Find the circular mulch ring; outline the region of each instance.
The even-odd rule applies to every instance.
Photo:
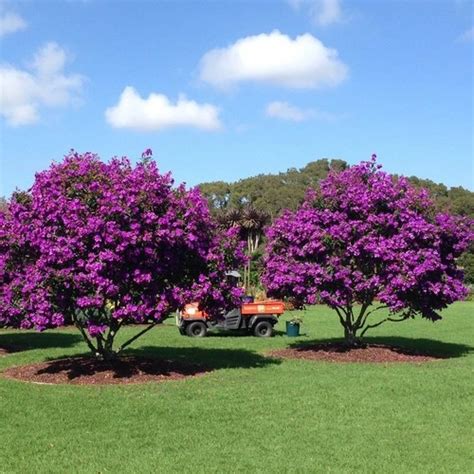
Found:
[[[299,359],[319,361],[357,363],[357,362],[378,363],[388,363],[399,362],[420,363],[433,361],[442,359],[442,357],[420,353],[404,348],[394,346],[378,344],[371,344],[363,347],[349,348],[339,343],[322,343],[320,344],[310,345],[273,351],[269,355],[281,358]]]
[[[3,356],[7,355],[11,353],[19,351],[18,350],[18,349],[12,346],[1,346],[0,349],[0,357]]]
[[[114,361],[102,361],[87,357],[75,357],[50,361],[28,365],[8,368],[3,372],[3,376],[14,379],[42,384],[66,384],[89,385],[130,384],[153,382],[160,382],[170,380],[178,380],[190,377],[195,377],[210,372],[210,369],[175,361],[127,356]]]

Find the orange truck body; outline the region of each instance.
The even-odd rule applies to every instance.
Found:
[[[251,303],[245,303],[241,305],[241,314],[244,315],[259,315],[257,314],[279,315],[284,312],[284,302],[268,300],[266,301],[257,302]]]
[[[242,316],[265,315],[281,315],[284,311],[284,303],[279,301],[269,300],[250,303],[242,303],[241,308],[240,307]],[[199,310],[199,305],[196,301],[187,305],[181,313],[182,318],[187,319],[209,319],[208,314],[203,311]]]

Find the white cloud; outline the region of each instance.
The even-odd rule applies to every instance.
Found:
[[[342,19],[342,11],[341,7],[340,0],[321,0],[313,2],[310,8],[310,13],[312,18],[314,22],[322,26],[328,26],[328,25],[340,22]]]
[[[36,53],[32,62],[32,67],[37,70],[39,75],[45,76],[50,75],[55,75],[63,69],[67,60],[66,52],[55,43],[48,43]]]
[[[277,30],[269,34],[262,34],[243,38],[226,48],[216,49],[207,52],[202,58],[200,64],[200,79],[217,87],[225,88],[244,81],[264,82],[292,88],[318,88],[326,86],[334,86],[345,80],[348,74],[348,68],[338,57],[337,50],[326,47],[322,42],[310,34],[304,34],[293,39]]]
[[[309,15],[314,23],[321,26],[326,26],[343,21],[344,17],[341,4],[341,0],[287,0],[294,9],[298,10],[303,6],[308,6]]]
[[[458,40],[464,42],[469,42],[474,40],[474,27],[469,28],[471,29],[466,30],[463,34],[459,36]]]
[[[313,108],[300,108],[286,102],[279,101],[275,101],[268,104],[265,110],[265,112],[268,117],[297,122],[313,119],[330,122],[337,121],[340,117],[336,115]]]
[[[309,119],[312,115],[312,110],[306,109],[302,109],[292,105],[286,102],[275,101],[268,104],[266,108],[266,115],[269,117],[292,121],[299,122]]]
[[[30,66],[27,70],[20,69],[8,64],[0,65],[0,115],[4,117],[8,124],[15,126],[27,125],[38,121],[40,116],[40,108],[45,107],[59,107],[69,105],[78,99],[78,93],[81,91],[84,79],[81,75],[75,74],[65,75],[64,70],[67,59],[66,52],[55,43],[48,43],[37,52]]]
[[[26,21],[19,15],[13,12],[0,12],[0,37],[17,32],[17,31],[24,30],[27,26]]]
[[[201,104],[187,99],[184,95],[180,95],[175,105],[164,95],[152,93],[145,99],[141,97],[133,87],[128,86],[123,91],[119,99],[118,104],[107,109],[105,113],[107,122],[115,128],[126,128],[141,131],[155,131],[169,127],[186,126],[207,130],[216,130],[222,127],[219,118],[219,109],[211,104]]]

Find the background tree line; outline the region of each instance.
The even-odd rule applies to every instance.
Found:
[[[275,174],[262,174],[230,183],[222,181],[202,183],[199,187],[208,201],[213,212],[223,227],[241,226],[244,239],[248,241],[248,252],[251,256],[251,267],[246,269],[244,281],[246,286],[258,285],[260,266],[262,235],[264,227],[284,209],[296,209],[303,199],[308,188],[318,187],[320,180],[325,178],[331,170],[340,171],[349,167],[348,163],[341,159],[325,159],[310,162],[303,169],[291,168],[286,171]],[[426,188],[434,200],[438,210],[474,218],[474,193],[462,187],[449,188],[445,185],[413,176],[408,178],[414,186]],[[459,264],[465,268],[465,277],[468,284],[474,284],[474,248],[472,248],[461,257]]]

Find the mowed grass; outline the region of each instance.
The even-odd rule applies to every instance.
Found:
[[[288,338],[283,333],[285,316],[278,326],[281,332],[269,340],[245,336],[213,335],[202,340],[180,336],[171,319],[137,341],[131,352],[166,358],[179,358],[215,367],[213,372],[198,378],[140,385],[106,386],[37,385],[0,378],[0,472],[204,472],[348,472],[381,473],[474,472],[474,303],[457,303],[444,312],[444,320],[435,323],[419,320],[384,325],[374,330],[368,339],[418,348],[445,355],[448,359],[422,364],[344,364],[295,360],[274,361],[266,355],[269,350],[312,341],[324,341],[342,335],[336,316],[325,307],[313,307],[305,313],[301,338]],[[0,331],[0,345],[13,344],[25,349],[0,358],[0,369],[85,352],[85,347],[75,330],[56,330],[40,334],[16,331]],[[137,330],[127,328],[125,336]]]

